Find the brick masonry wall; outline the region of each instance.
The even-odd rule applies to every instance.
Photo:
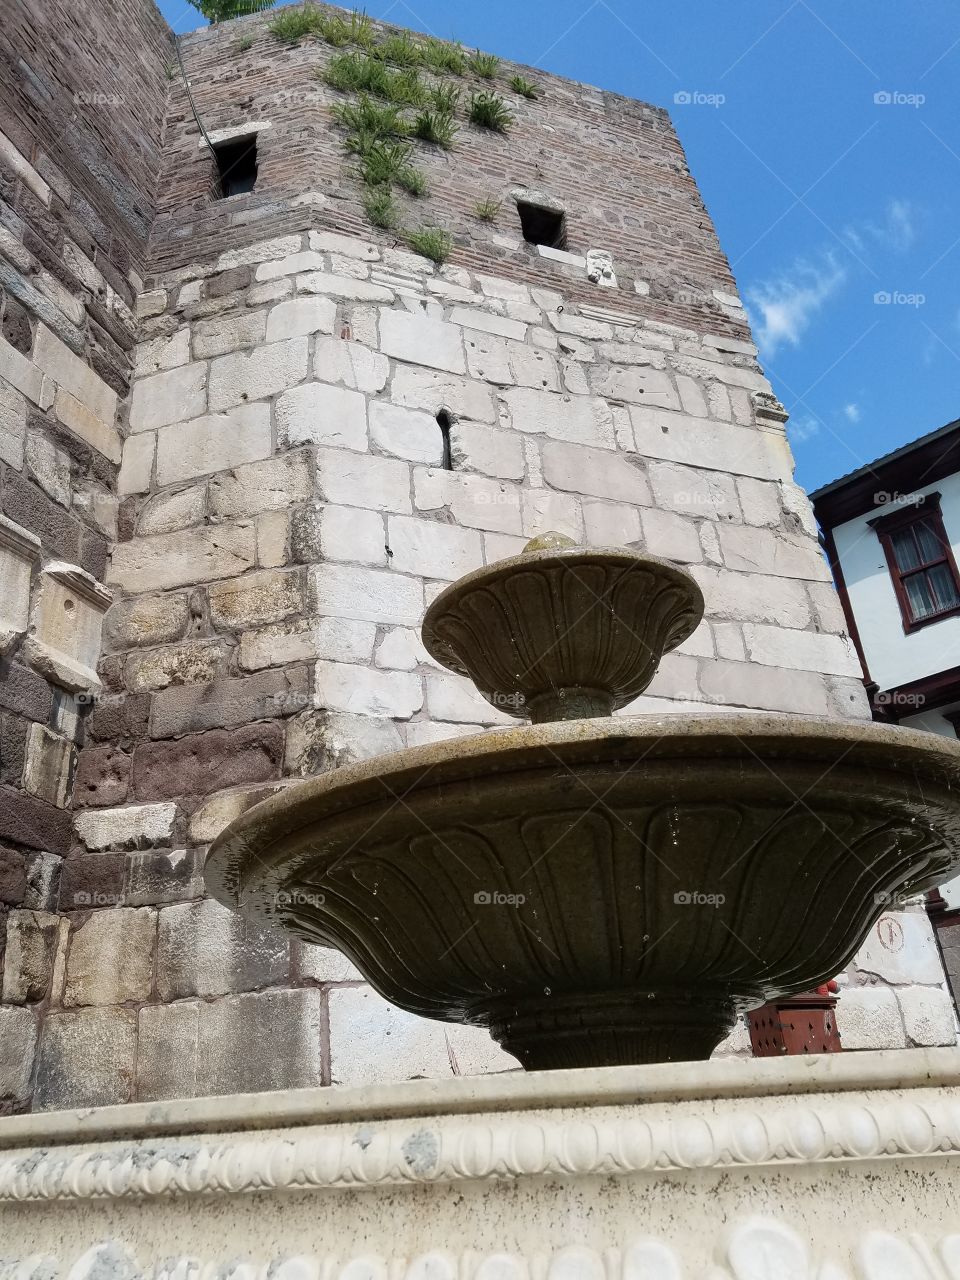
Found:
[[[116,481],[121,455],[117,408],[129,388],[136,323],[133,309],[144,279],[148,229],[153,219],[170,50],[169,34],[152,0],[121,0],[108,6],[6,0],[0,25],[0,947],[16,969],[23,944],[30,950],[34,976],[26,988],[5,984],[2,999],[44,1007],[52,972],[61,861],[71,842],[70,802],[85,701],[98,690],[99,622],[111,598],[101,584],[116,531]],[[37,1031],[33,1014],[18,1006],[5,1013],[4,1029],[3,1076],[1,1107],[14,1105]]]
[[[266,21],[257,17],[190,39],[186,55],[198,101],[211,129],[266,118],[257,192],[212,202],[210,163],[173,89],[162,191],[166,204],[153,234],[154,273],[140,297],[135,386],[119,414],[123,448],[100,677],[104,687],[85,714],[67,851],[53,911],[12,911],[4,973],[0,1081],[8,1106],[45,1108],[503,1069],[514,1065],[482,1032],[409,1018],[377,997],[342,956],[250,925],[203,896],[202,865],[208,843],[245,807],[300,778],[389,750],[484,731],[507,720],[425,656],[417,634],[425,606],[450,579],[521,549],[528,537],[554,528],[592,544],[634,544],[689,566],[707,596],[707,621],[664,666],[633,712],[751,707],[857,719],[870,714],[805,496],[794,484],[781,410],[764,378],[727,268],[712,231],[684,258],[691,231],[651,233],[653,208],[695,211],[699,202],[664,113],[545,78],[545,100],[568,111],[554,153],[575,159],[592,94],[598,155],[619,135],[624,154],[645,153],[646,174],[615,172],[599,209],[561,189],[585,250],[627,199],[648,205],[644,234],[615,236],[636,260],[616,260],[617,288],[590,283],[584,266],[485,238],[508,231],[468,228],[463,210],[505,162],[498,152],[464,162],[455,260],[441,269],[360,227],[355,188],[321,107],[282,114],[258,95],[308,83],[323,46],[230,48]],[[850,1048],[950,1042],[950,1007],[916,912],[903,912],[847,974],[841,1025]],[[517,141],[507,162],[529,184],[537,146]],[[444,469],[438,411],[451,414],[453,470]],[[699,303],[667,285],[694,263]],[[602,189],[602,163],[585,147],[595,192]],[[741,1031],[723,1049],[744,1051]]]

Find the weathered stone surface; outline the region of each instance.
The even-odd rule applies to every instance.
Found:
[[[41,323],[37,330],[32,359],[35,366],[81,403],[100,421],[110,425],[115,422],[118,402],[117,394],[87,363],[72,352]]]
[[[591,368],[589,377],[590,387],[595,394],[612,399],[625,401],[648,407],[680,410],[681,405],[679,396],[670,377],[666,372],[648,367],[616,364]]]
[[[293,298],[280,303],[271,310],[267,319],[266,342],[272,343],[315,333],[333,334],[336,317],[336,305],[331,299],[320,297]]]
[[[137,521],[136,530],[138,535],[151,535],[172,532],[203,523],[207,513],[207,491],[204,483],[183,489],[158,493],[148,500],[141,510]]]
[[[896,995],[907,1036],[912,1044],[918,1046],[957,1046],[956,1021],[952,1002],[947,992],[940,987],[910,986],[896,988]]]
[[[74,802],[77,807],[98,807],[122,804],[128,795],[131,764],[131,756],[111,745],[92,745],[84,748],[79,755],[76,776],[74,782]]]
[[[690,570],[704,594],[707,616],[732,619],[744,622],[767,622],[788,627],[804,628],[810,621],[810,606],[801,584],[782,578],[758,574],[750,574],[705,566],[691,566]]]
[[[888,982],[896,984],[936,983],[942,980],[942,972],[931,924],[925,911],[893,911],[885,914],[871,930],[856,957],[856,964],[863,972],[875,974]]]
[[[391,398],[394,404],[426,410],[435,414],[443,408],[454,415],[473,421],[493,423],[497,418],[492,389],[484,383],[424,369],[402,365],[396,369],[391,386]]]
[[[322,996],[317,990],[274,991],[236,996],[201,1005],[199,1015],[197,1092],[200,1096],[312,1087],[322,1083]]]
[[[271,670],[244,677],[220,679],[207,684],[172,686],[154,695],[150,717],[150,731],[153,738],[168,738],[207,730],[246,724],[255,720],[293,714],[312,702],[307,685],[307,673],[304,668]]]
[[[501,395],[503,410],[504,426],[519,431],[545,434],[551,438],[567,442],[595,446],[613,450],[616,446],[612,411],[604,400],[586,396],[567,396],[521,387],[509,390]]]
[[[651,500],[650,488],[644,473],[626,457],[618,454],[612,455],[603,450],[545,441],[542,446],[543,475],[548,484],[557,489],[640,505],[648,505]]]
[[[241,522],[141,538],[117,545],[113,553],[107,580],[135,593],[150,592],[183,585],[235,577],[256,564],[255,526],[250,522]]]
[[[702,559],[702,550],[697,528],[692,519],[653,507],[642,510],[641,519],[645,549],[654,555],[686,564],[696,563]]]
[[[116,601],[105,616],[104,633],[110,649],[147,648],[183,638],[190,616],[187,598],[184,594],[167,594],[159,596],[140,596],[132,600]]]
[[[722,524],[717,528],[726,566],[734,570],[826,582],[830,580],[829,569],[816,543],[808,539],[796,540],[767,529],[731,524]]]
[[[513,480],[523,480],[525,473],[525,465],[522,439],[511,433],[472,423],[458,422],[451,427],[450,433],[452,461],[457,470],[475,471],[491,477]],[[425,461],[438,461],[434,458]]]
[[[320,514],[320,553],[324,559],[355,562],[379,566],[387,564],[386,537],[383,517],[379,512],[342,506],[326,505]]]
[[[37,1110],[103,1106],[128,1102],[132,1099],[136,1046],[136,1012],[125,1009],[90,1008],[68,1013],[49,1013],[44,1022],[37,1069],[34,1105]]]
[[[632,405],[630,411],[636,450],[641,456],[729,474],[734,459],[737,474],[775,480],[783,478],[784,460],[768,446],[764,433],[748,428],[673,413],[669,410],[653,409]]]
[[[59,910],[63,912],[86,911],[107,907],[114,907],[122,903],[123,895],[124,855],[110,852],[85,855],[72,855],[64,861],[61,871]]]
[[[335,564],[320,564],[313,569],[310,578],[316,611],[322,616],[349,618],[363,621],[413,626],[420,624],[424,607],[422,585],[417,579],[388,571],[348,567]]]
[[[587,543],[597,546],[624,546],[640,540],[641,536],[640,513],[636,508],[622,504],[596,501],[585,501],[582,507]]]
[[[23,786],[25,790],[50,804],[63,808],[68,804],[74,752],[72,744],[68,740],[37,724],[31,724],[27,730],[23,771]]]
[[[132,432],[148,431],[170,423],[180,422],[199,417],[205,410],[207,379],[207,364],[203,362],[185,365],[135,382],[130,403],[130,428]]]
[[[137,1101],[156,1101],[173,1098],[187,1098],[197,1096],[198,1031],[198,1001],[186,1001],[170,1005],[147,1006],[139,1009],[136,1093]]]
[[[166,427],[158,431],[156,471],[158,485],[172,484],[182,480],[235,467],[269,457],[272,450],[272,435],[269,404],[264,403],[235,406],[229,413],[208,415]]]
[[[245,575],[241,578],[215,583],[209,588],[210,616],[214,625],[225,630],[238,631],[282,620],[303,611],[302,570],[285,571],[265,570]]]
[[[370,441],[381,452],[412,461],[440,465],[443,460],[443,437],[436,418],[425,412],[398,407],[384,402],[375,401],[370,404]]]
[[[57,915],[45,911],[15,910],[10,912],[6,924],[6,945],[3,960],[2,998],[5,1003],[22,1004],[44,1001],[49,995],[61,933],[61,921]]]
[[[408,719],[423,706],[423,691],[420,676],[397,671],[380,671],[365,667],[328,661],[319,661],[316,668],[316,691],[318,704],[322,709],[351,714],[400,719]]]
[[[861,665],[851,642],[842,636],[790,629],[780,626],[745,623],[743,629],[748,658],[754,662],[782,668],[815,670],[827,674],[861,676]]]
[[[205,853],[201,850],[178,849],[170,851],[154,851],[130,854],[125,863],[122,896],[123,906],[134,907],[158,905],[201,897],[206,892],[202,874]]]
[[[68,812],[48,804],[41,800],[4,786],[0,786],[0,840],[5,840],[34,849],[56,853],[65,853],[69,844],[70,816]]]
[[[38,1034],[36,1015],[29,1009],[10,1007],[0,1007],[0,1099],[18,1101],[26,1100],[30,1092]]]
[[[124,674],[128,687],[137,692],[150,691],[165,688],[172,684],[187,684],[211,680],[219,674],[224,655],[221,643],[214,640],[199,640],[168,647],[157,648],[131,654],[125,665]]]
[[[206,998],[273,985],[288,976],[289,952],[287,937],[281,930],[262,928],[211,899],[161,908],[159,915],[158,958],[158,992],[163,1002],[196,995]]]
[[[462,332],[457,326],[424,314],[415,314],[405,311],[383,308],[380,317],[380,349],[387,355],[404,361],[454,373],[464,374],[466,368],[462,340]]]
[[[391,1080],[415,1078],[443,1078],[454,1074],[454,1062],[458,1073],[466,1074],[516,1069],[515,1059],[503,1052],[482,1029],[442,1024],[412,1015],[391,1005],[370,988],[364,986],[333,989],[330,994],[331,1083],[351,1085],[383,1083]]]
[[[209,483],[209,505],[211,516],[230,519],[248,517],[267,511],[286,511],[292,503],[313,496],[311,457],[306,450],[239,467],[230,473],[214,476]]]
[[[198,322],[193,331],[193,357],[198,360],[229,354],[240,349],[254,347],[264,342],[266,331],[266,312],[246,312],[234,317],[219,317]]]
[[[294,386],[305,377],[307,372],[308,345],[306,336],[262,346],[249,353],[242,352],[214,359],[210,365],[209,411],[221,410],[245,402],[267,398]],[[194,413],[180,416],[198,416]]]
[[[76,834],[87,848],[94,851],[110,849],[143,849],[171,842],[177,807],[172,802],[146,805],[133,805],[111,810],[107,809],[77,814],[75,820]]]
[[[154,956],[157,928],[156,913],[148,908],[118,907],[114,909],[93,911],[87,920],[73,929],[69,944],[63,1000],[65,1006],[112,1005],[148,1000],[153,986]]]
[[[428,578],[455,579],[482,565],[483,561],[481,536],[476,530],[464,529],[432,520],[401,516],[389,516],[387,522],[387,543],[390,554],[390,563],[395,570]]]
[[[317,619],[299,618],[242,635],[239,647],[239,666],[245,670],[255,670],[323,657],[337,661],[362,662],[369,660],[372,655],[376,629],[375,624],[332,617]]]
[[[712,520],[740,518],[740,507],[733,478],[720,472],[703,471],[671,463],[651,461],[646,466],[656,504],[678,513]]]
[[[390,367],[388,358],[358,342],[320,336],[316,340],[313,369],[315,377],[324,383],[338,383],[352,389],[373,394],[381,391],[386,386]]]
[[[580,541],[582,529],[582,518],[579,500],[574,497],[545,489],[525,490],[521,494],[522,532],[529,538],[551,531],[561,533]]]
[[[289,723],[288,730],[286,764],[287,770],[300,776],[312,776],[364,759],[401,750],[404,742],[396,725],[388,719],[316,710],[308,712]]]
[[[518,534],[523,533],[523,521],[521,509],[521,491],[517,486],[476,475],[455,473],[435,468],[415,468],[414,473],[414,494],[417,509],[423,511],[438,511],[448,507],[457,524],[479,529]]]
[[[432,671],[425,676],[428,712],[433,720],[458,722],[472,724],[507,725],[516,723],[515,719],[495,709],[466,678],[448,672]]]
[[[365,398],[361,393],[344,388],[318,383],[306,383],[287,392],[278,399],[276,411],[280,445],[287,447],[308,443],[318,443],[364,452],[367,448],[367,411]]]
[[[294,963],[297,974],[301,981],[322,984],[361,981],[362,975],[344,954],[332,948],[316,946],[303,942],[296,942],[294,953]]]
[[[332,449],[319,449],[318,455],[317,479],[320,496],[330,502],[404,514],[411,513],[410,482],[410,468],[407,462],[369,455],[351,454]]]
[[[7,667],[3,678],[0,682],[0,707],[33,721],[46,723],[50,714],[52,702],[51,688],[46,681],[28,668],[12,660]]]
[[[190,840],[202,844],[210,843],[237,817],[253,805],[273,794],[280,788],[278,784],[222,792],[212,797],[199,807],[190,818],[188,831]]]
[[[156,448],[156,433],[146,432],[129,436],[123,444],[122,461],[118,479],[118,492],[119,496],[148,492],[151,486]]]
[[[363,280],[330,272],[316,271],[296,276],[296,287],[298,292],[329,295],[329,297],[344,300],[376,302],[392,302],[394,296],[391,289]]]
[[[842,992],[836,1008],[837,1027],[844,1050],[904,1048],[906,1044],[904,1029],[895,993],[888,987],[845,987]]]
[[[829,701],[824,679],[815,672],[785,672],[751,663],[706,659],[701,664],[699,682],[705,700],[714,704],[822,716],[829,715]]]
[[[147,742],[137,747],[134,753],[133,783],[135,797],[142,801],[154,801],[183,796],[206,795],[229,786],[268,781],[278,777],[283,757],[283,729],[279,723],[244,725],[231,731],[219,730],[191,735],[174,742]]]

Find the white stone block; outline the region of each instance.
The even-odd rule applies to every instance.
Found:
[[[5,134],[0,133],[0,160],[33,194],[43,205],[50,206],[52,198],[51,187],[22,153]]]
[[[901,984],[922,983],[938,983],[943,981],[943,968],[931,925],[925,911],[891,911],[883,916],[871,930],[856,957],[856,964],[861,971],[877,975],[888,982]]]
[[[955,1046],[957,1042],[956,1017],[950,996],[940,987],[911,986],[895,989],[907,1036],[915,1046]]]
[[[313,497],[314,477],[309,455],[304,451],[287,454],[242,466],[228,472],[218,474],[209,482],[209,504],[211,517],[232,519],[248,517],[265,512],[286,512],[292,503]]]
[[[652,507],[641,512],[641,518],[645,548],[651,554],[687,564],[702,561],[702,550],[696,525],[690,518],[671,512]]]
[[[507,351],[514,382],[520,386],[540,390],[560,392],[559,372],[556,360],[548,351],[524,345],[509,344]]]
[[[640,513],[636,508],[622,504],[596,501],[583,501],[583,517],[587,542],[591,545],[605,547],[619,547],[641,541]]]
[[[756,572],[797,579],[826,582],[831,581],[830,571],[817,543],[810,539],[781,534],[768,529],[723,523],[717,529],[725,564],[729,569],[747,572]]]
[[[704,471],[670,463],[651,461],[646,466],[656,505],[688,515],[713,520],[740,519],[741,511],[733,478],[720,472]]]
[[[122,445],[120,435],[114,423],[103,422],[69,392],[58,388],[54,401],[54,412],[59,421],[87,443],[114,463],[120,462]]]
[[[416,629],[396,627],[389,630],[376,650],[375,661],[377,667],[395,670],[412,671],[422,664],[437,668],[438,664],[430,657],[423,645],[419,633]]]
[[[472,377],[501,386],[511,386],[514,380],[508,356],[508,345],[505,339],[493,335],[466,331],[464,335],[464,342],[468,371]]]
[[[501,403],[507,416],[507,425],[518,431],[541,433],[558,440],[613,449],[616,445],[612,411],[605,401],[591,397],[563,395],[523,387],[511,389],[501,395]]]
[[[746,662],[727,661],[719,659],[701,659],[699,685],[704,700],[719,708],[730,707],[795,713],[813,716],[826,716],[832,713],[826,678],[814,672],[785,670]]]
[[[362,452],[367,451],[367,409],[364,394],[344,388],[318,383],[307,383],[289,390],[278,398],[276,409],[279,445],[289,447],[307,443],[319,443]]]
[[[647,407],[680,410],[682,404],[668,372],[644,366],[630,366],[617,364],[605,367],[601,366],[590,369],[590,384],[594,394]]]
[[[579,541],[582,536],[582,518],[579,501],[571,496],[544,489],[524,489],[522,496],[522,530],[528,539],[548,532],[562,533]]]
[[[332,334],[336,323],[336,304],[332,299],[321,297],[303,297],[281,302],[270,311],[266,324],[266,341],[270,343],[315,333]]]
[[[0,377],[35,404],[39,404],[42,392],[43,374],[39,368],[4,339],[0,337]]]
[[[317,337],[313,365],[315,378],[327,383],[339,383],[349,388],[372,394],[382,391],[388,381],[390,364],[386,357],[359,342],[342,340],[330,337]]]
[[[383,566],[387,563],[384,517],[378,512],[354,507],[326,505],[320,515],[320,542],[322,553],[325,559]]]
[[[393,290],[378,284],[333,273],[316,271],[296,276],[296,287],[298,292],[320,294],[342,300],[390,303],[395,299]]]
[[[732,572],[725,569],[694,565],[690,570],[704,593],[707,617],[749,622],[766,622],[802,630],[809,624],[811,616],[809,603],[802,584],[788,579],[759,574]]]
[[[175,802],[165,802],[156,804],[136,805],[119,808],[80,811],[74,817],[74,828],[79,839],[89,851],[144,849],[169,843],[172,837],[177,810]]]
[[[272,451],[272,436],[269,405],[264,403],[238,405],[226,413],[207,415],[188,422],[180,422],[160,429],[157,433],[157,484],[166,485],[185,479],[225,470],[269,457]]]
[[[521,490],[515,485],[470,474],[418,467],[414,469],[414,490],[417,509],[421,511],[433,511],[449,508],[457,524],[497,532],[519,534],[523,531],[521,508]]]
[[[326,231],[310,231],[309,236],[309,247],[318,252],[328,252],[340,254],[366,262],[379,261],[381,256],[379,248],[373,244],[348,236]]]
[[[650,488],[645,475],[630,458],[619,453],[611,454],[604,450],[545,441],[542,445],[543,476],[547,484],[557,489],[639,505],[648,505],[651,500]]]
[[[485,731],[484,726],[448,723],[437,723],[428,720],[410,721],[403,727],[407,747],[416,747],[468,736],[474,736]]]
[[[783,514],[780,498],[780,486],[775,483],[748,477],[739,477],[736,483],[745,524],[781,528]]]
[[[327,502],[364,507],[401,514],[411,514],[410,481],[410,465],[403,461],[364,454],[355,454],[333,449],[319,449],[317,461],[317,480],[320,494]]]
[[[324,270],[324,260],[321,254],[311,250],[304,250],[277,260],[266,262],[256,268],[256,278],[257,282],[266,282],[282,277],[318,270]]]
[[[316,609],[319,615],[406,626],[419,626],[422,621],[424,606],[423,587],[419,580],[395,572],[332,564],[314,566],[310,574]]]
[[[162,335],[149,341],[138,344],[134,353],[134,373],[136,377],[146,376],[185,364],[190,360],[190,331],[188,326],[184,326],[170,335]]]
[[[48,436],[36,429],[31,429],[27,436],[25,450],[25,462],[34,480],[48,496],[65,508],[69,509],[72,501],[70,456],[65,450],[58,448]]]
[[[819,671],[827,674],[861,676],[862,670],[852,643],[846,637],[809,631],[800,631],[772,625],[744,623],[743,631],[748,657],[753,661],[765,665]]]
[[[516,725],[516,719],[494,708],[467,678],[444,671],[431,671],[426,674],[427,706],[432,720],[491,725]]]
[[[407,362],[462,375],[466,370],[461,330],[454,325],[425,314],[412,314],[405,311],[383,308],[380,314],[380,344],[384,354]]]
[[[141,434],[128,436],[123,445],[122,461],[118,478],[118,493],[121,497],[131,494],[147,492],[151,489],[154,458],[156,450],[156,433],[146,432]]]
[[[22,469],[26,433],[27,407],[25,398],[10,384],[0,377],[0,461],[7,463],[18,471]],[[117,461],[120,449],[112,460]]]
[[[522,553],[528,540],[522,536],[518,536],[489,532],[484,532],[485,563],[490,564],[503,559],[512,558]]]
[[[525,464],[522,438],[512,433],[469,422],[457,422],[452,425],[450,433],[452,459],[457,470],[475,471],[491,477],[512,480],[523,480],[525,473]]]
[[[263,343],[266,331],[266,313],[262,311],[249,311],[237,316],[215,318],[198,322],[193,328],[193,350],[195,359],[204,359],[228,354],[243,349],[255,347]]]
[[[400,572],[414,574],[427,578],[454,579],[482,566],[483,560],[481,536],[478,532],[433,520],[402,516],[390,516],[387,523],[388,543],[393,568]]]
[[[112,594],[88,573],[77,566],[61,562],[50,562],[44,568],[33,597],[28,638],[23,643],[23,652],[32,667],[48,679],[73,692],[97,691],[101,687],[96,668],[100,654],[103,617],[112,600]]]
[[[294,662],[314,660],[321,658],[341,662],[367,662],[372,658],[377,626],[371,623],[332,617],[309,619],[300,617],[240,635],[239,664],[242,669],[252,671]]]
[[[524,323],[482,310],[460,306],[452,309],[449,322],[467,329],[478,330],[520,342],[524,341],[527,327]]]
[[[253,401],[273,396],[301,382],[307,374],[308,352],[308,340],[305,336],[263,346],[251,352],[240,352],[214,359],[210,366],[209,410],[215,411],[248,401]]]
[[[26,633],[29,623],[32,572],[39,566],[41,556],[41,542],[34,533],[0,515],[0,657],[16,645]]]
[[[315,672],[315,686],[318,705],[325,709],[357,715],[407,720],[423,706],[422,682],[418,675],[397,671],[384,671],[355,665],[324,661],[318,661]]]
[[[107,575],[108,579],[134,594],[237,576],[256,564],[255,525],[251,520],[134,539],[117,545],[114,549]]]
[[[199,417],[205,411],[208,366],[205,362],[189,364],[136,381],[133,386],[130,404],[129,420],[131,432],[147,431],[172,423],[185,421]]]
[[[220,255],[217,264],[219,272],[239,266],[256,264],[268,261],[280,260],[297,252],[301,246],[301,236],[297,234],[272,239],[228,251]]]
[[[482,383],[434,371],[402,365],[396,369],[391,386],[391,398],[394,403],[405,407],[422,408],[433,414],[445,409],[455,416],[474,421],[492,423],[496,421],[497,415],[491,388]]]
[[[35,338],[32,358],[35,366],[84,405],[100,420],[111,425],[115,423],[118,403],[117,393],[84,361],[77,356],[47,329],[45,325],[39,324]],[[29,392],[20,387],[19,389],[29,396]],[[0,374],[6,375],[0,364]]]
[[[438,466],[443,460],[443,436],[436,418],[425,412],[400,407],[379,401],[373,401],[370,406],[370,442],[381,451],[396,457]]]
[[[779,479],[784,469],[784,460],[768,447],[764,433],[752,429],[635,405],[630,405],[630,413],[637,452],[643,456],[730,474],[749,475],[767,479]]]
[[[848,987],[843,990],[836,1008],[836,1024],[844,1050],[904,1048],[907,1043],[896,997],[891,989],[884,987]]]

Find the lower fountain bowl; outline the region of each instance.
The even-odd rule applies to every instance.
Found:
[[[291,787],[241,815],[212,845],[204,875],[212,894],[232,908],[344,952],[384,997],[419,1016],[484,1025],[528,1069],[707,1058],[743,1009],[817,985],[842,970],[888,905],[941,882],[960,869],[960,743],[886,726],[733,714],[602,719],[501,730],[366,761]]]

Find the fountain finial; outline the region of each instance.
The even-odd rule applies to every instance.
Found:
[[[548,531],[531,538],[523,548],[523,554],[574,547],[578,545],[575,539],[556,531]]]

